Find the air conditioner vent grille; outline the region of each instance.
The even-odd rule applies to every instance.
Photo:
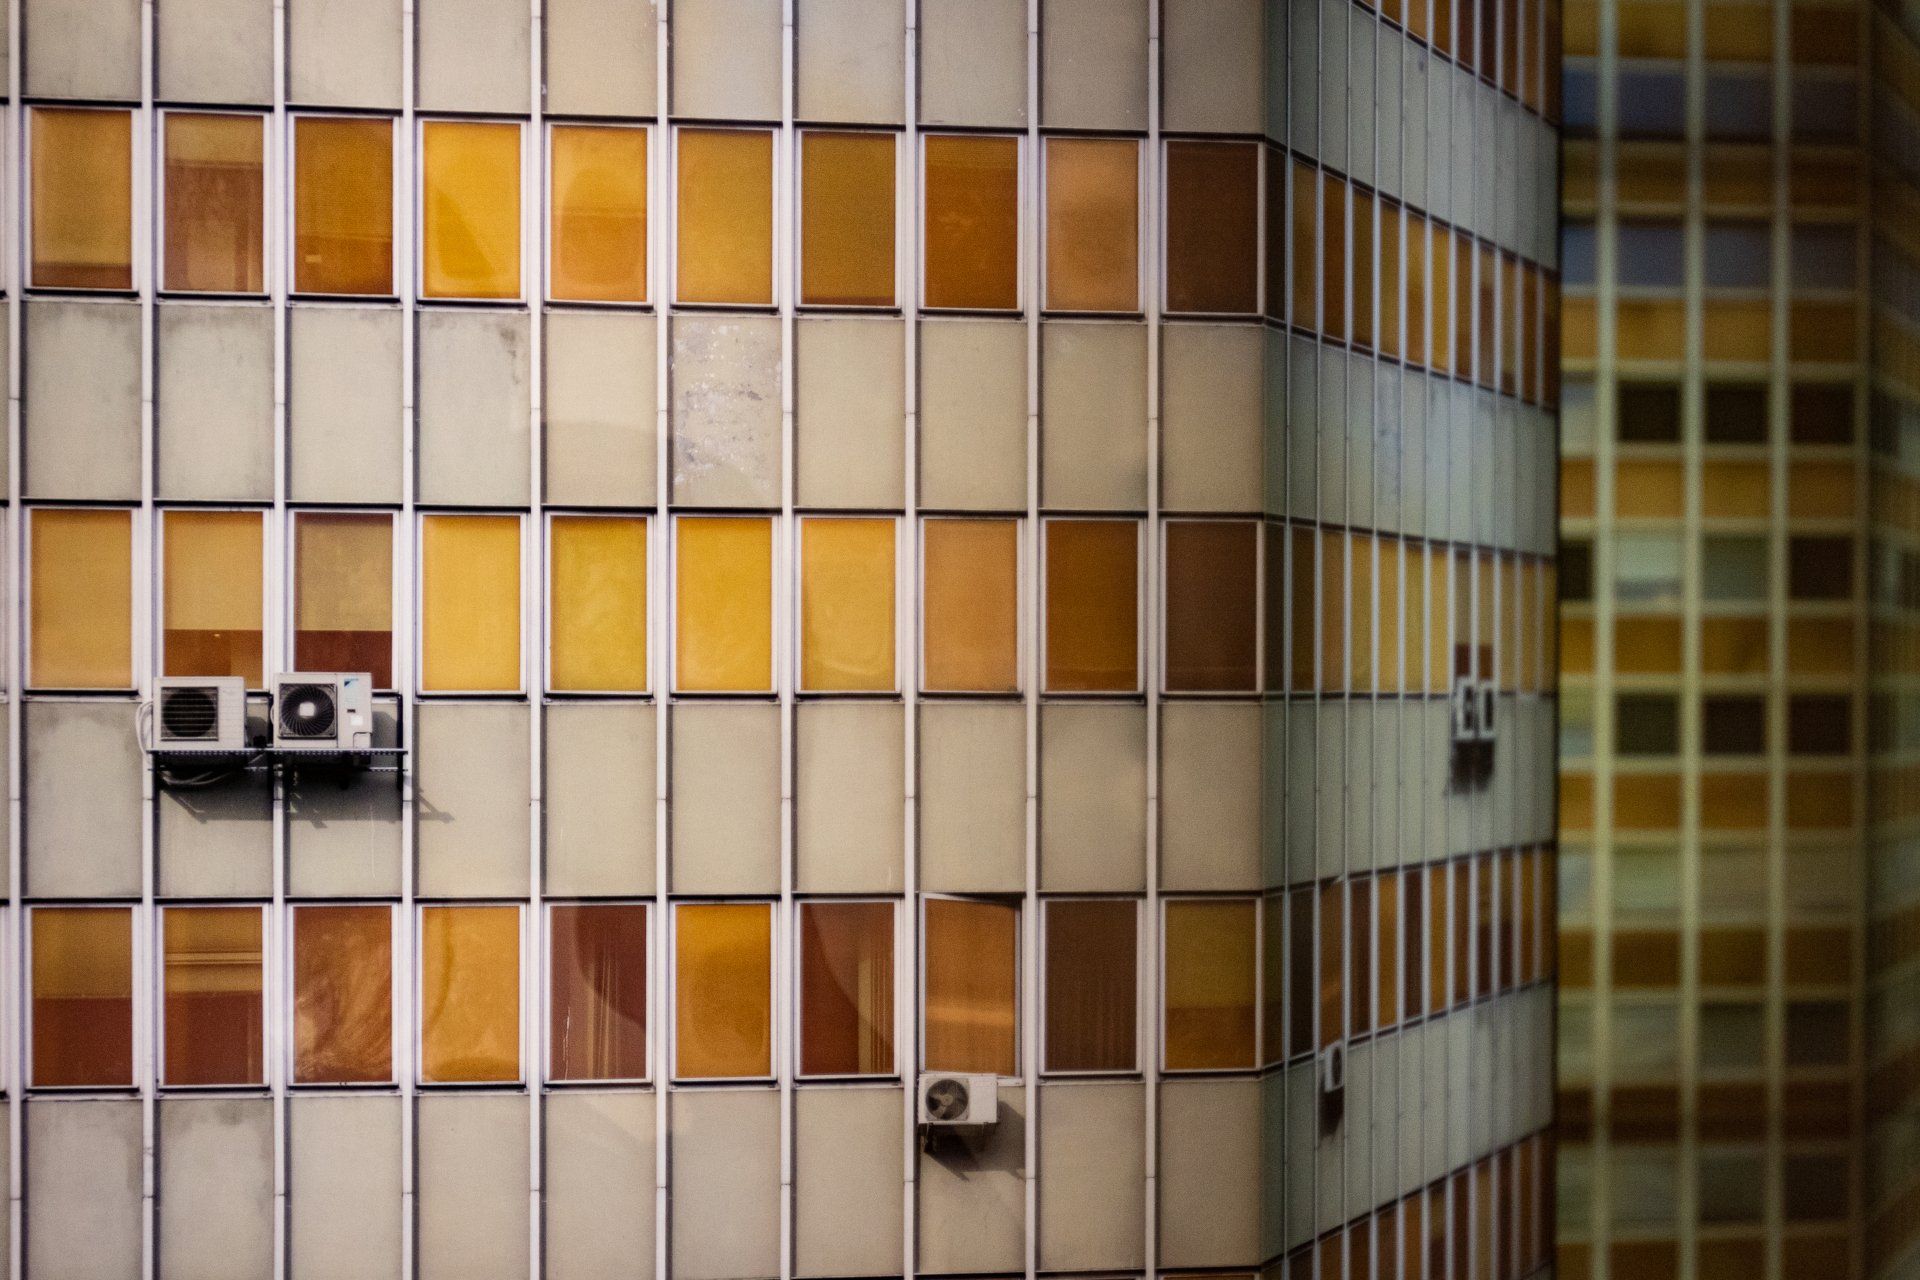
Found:
[[[334,689],[325,685],[307,683],[284,686],[279,691],[277,713],[281,737],[292,739],[321,739],[333,736],[336,722],[336,695]]]
[[[161,689],[160,708],[162,739],[170,741],[208,741],[218,738],[220,701],[218,689],[207,686],[182,686]]]

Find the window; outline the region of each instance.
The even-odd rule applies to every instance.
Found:
[[[1375,1000],[1373,985],[1374,950],[1372,937],[1374,880],[1367,878],[1354,878],[1347,882],[1349,905],[1347,928],[1352,938],[1348,949],[1351,958],[1350,1005],[1348,1012],[1349,1035],[1358,1036],[1372,1031]]]
[[[392,924],[390,907],[382,906],[302,906],[293,908],[294,1084],[377,1083],[392,1080]]]
[[[1621,443],[1670,444],[1679,442],[1681,431],[1680,388],[1673,384],[1621,382],[1618,387],[1616,435]]]
[[[1049,901],[1045,907],[1045,1069],[1050,1072],[1123,1072],[1137,1069],[1137,902],[1121,899],[1070,899]]]
[[[1045,623],[1046,689],[1057,692],[1132,691],[1138,687],[1138,529],[1132,520],[1049,520],[1045,526]]]
[[[1321,331],[1335,341],[1342,341],[1347,337],[1348,279],[1348,183],[1332,173],[1324,173],[1320,187],[1321,202]]]
[[[306,671],[368,671],[376,688],[392,688],[393,540],[392,516],[382,513],[330,512],[298,512],[294,519],[295,590],[294,625],[295,668]]]
[[[1622,608],[1637,609],[1678,608],[1681,571],[1681,543],[1676,533],[1619,534],[1615,540],[1615,589],[1618,603]]]
[[[769,306],[773,301],[773,141],[771,131],[683,128],[678,131],[676,258],[676,291],[678,302]]]
[[[31,284],[37,287],[120,290],[132,289],[132,113],[124,110],[31,108]]]
[[[1139,307],[1139,145],[1132,140],[1052,137],[1045,141],[1045,305],[1050,311],[1131,312]]]
[[[765,1077],[773,1074],[771,1002],[772,910],[766,903],[679,904],[675,909],[675,1077],[683,1078]]]
[[[1375,336],[1375,237],[1376,203],[1372,195],[1356,187],[1351,193],[1352,335],[1356,346],[1372,348]],[[1482,318],[1485,324],[1491,326],[1491,310]]]
[[[758,517],[679,517],[676,522],[675,688],[687,692],[764,691],[772,688],[772,521]]]
[[[444,905],[422,907],[420,976],[421,1080],[427,1083],[516,1081],[520,1075],[520,910],[508,905]]]
[[[1011,692],[1018,689],[1019,522],[1012,519],[933,519],[923,521],[923,683],[929,691]]]
[[[642,517],[553,516],[549,528],[550,555],[549,680],[554,691],[645,691],[648,687],[648,522]]]
[[[1262,898],[1260,939],[1261,945],[1261,1063],[1268,1066],[1285,1060],[1284,1038],[1287,1028],[1287,1001],[1289,994],[1286,975],[1287,951],[1285,946],[1288,899],[1282,893]]]
[[[895,303],[895,136],[891,133],[806,131],[802,135],[801,240],[801,300],[802,304],[886,307]]]
[[[1702,233],[1704,282],[1707,288],[1766,289],[1771,283],[1771,226],[1765,221],[1708,221]]]
[[[167,290],[230,293],[261,293],[264,289],[263,258],[264,212],[263,117],[251,115],[168,112],[164,117],[165,161],[164,184],[165,238],[164,286]]]
[[[1769,544],[1765,536],[1710,535],[1702,538],[1702,599],[1716,602],[1760,602],[1766,598],[1768,586]]]
[[[251,688],[263,687],[263,520],[260,512],[164,511],[162,521],[164,542],[163,671],[170,676],[243,676]]]
[[[1287,895],[1287,1052],[1289,1057],[1299,1057],[1313,1051],[1315,1005],[1314,944],[1315,891],[1310,887],[1294,890]]]
[[[1015,905],[976,900],[930,898],[924,899],[924,1069],[1012,1076],[1018,1073],[1016,1050],[1019,909]]]
[[[1851,385],[1802,383],[1792,386],[1790,402],[1791,438],[1794,444],[1851,444],[1853,437],[1854,395]]]
[[[305,116],[294,119],[294,236],[293,289],[303,294],[387,295],[393,291],[393,192],[392,123],[387,119]]]
[[[1010,137],[928,135],[924,143],[924,306],[933,309],[1011,310],[1019,308],[1019,142]]]
[[[1379,232],[1378,302],[1380,311],[1379,324],[1379,349],[1383,355],[1398,357],[1401,353],[1402,290],[1400,261],[1401,255],[1402,209],[1383,200],[1380,207]]]
[[[555,124],[551,129],[550,296],[556,300],[595,302],[645,302],[648,298],[647,218],[648,214],[648,134],[645,128]]]
[[[1851,595],[1853,580],[1852,540],[1844,536],[1794,536],[1789,539],[1789,596],[1796,600],[1828,600],[1843,599]]]
[[[1709,70],[1705,77],[1705,123],[1707,138],[1760,139],[1770,136],[1772,119],[1771,67],[1766,66]],[[1621,102],[1625,103],[1629,87],[1622,75]]]
[[[168,907],[162,912],[163,958],[163,1082],[168,1085],[254,1085],[264,1081],[263,911],[256,906],[241,907]]]
[[[1207,141],[1170,141],[1166,143],[1166,307],[1171,312],[1216,313],[1254,313],[1257,309],[1259,217],[1259,150],[1255,144]]]
[[[1734,755],[1763,754],[1767,748],[1766,699],[1756,695],[1707,695],[1702,702],[1702,729],[1703,753],[1710,755]]]
[[[502,692],[520,689],[520,520],[517,516],[429,515],[422,518],[422,690],[427,691]]]
[[[1585,288],[1594,286],[1597,280],[1597,241],[1595,225],[1590,218],[1564,218],[1561,227],[1561,247],[1560,260],[1563,285],[1569,288]]]
[[[1652,694],[1623,694],[1617,698],[1617,749],[1622,755],[1641,756],[1675,755],[1679,749],[1680,728],[1678,699],[1674,695]]]
[[[1292,165],[1291,236],[1288,258],[1292,265],[1292,323],[1307,330],[1318,328],[1318,219],[1320,175],[1319,170],[1295,160]]]
[[[1852,745],[1850,700],[1846,695],[1794,694],[1788,701],[1788,750],[1793,754],[1838,755],[1847,753]]]
[[[429,121],[422,124],[422,295],[427,298],[514,299],[521,294],[520,125],[509,123],[469,121]]]
[[[1766,442],[1768,427],[1767,388],[1760,384],[1708,384],[1704,396],[1704,440],[1710,444],[1760,444]]]
[[[894,522],[890,519],[815,517],[801,522],[801,687],[808,691],[886,691],[895,687],[895,575]]]
[[[133,685],[132,628],[131,511],[121,510],[42,507],[29,513],[31,595],[29,684],[44,688],[125,688]]]
[[[645,905],[627,903],[553,904],[549,913],[550,985],[548,1042],[550,1078],[557,1081],[634,1080],[647,1078],[648,919]]]
[[[1256,687],[1258,548],[1259,524],[1249,521],[1176,521],[1166,524],[1166,686],[1169,691],[1253,691]]]
[[[1683,228],[1678,222],[1622,220],[1616,228],[1618,281],[1621,286],[1655,289],[1679,289],[1684,284],[1685,238]]]
[[[122,908],[39,907],[31,909],[31,1083],[43,1087],[127,1086],[133,1084],[133,1016],[132,911]]]
[[[1345,1034],[1346,1000],[1346,956],[1344,911],[1346,895],[1344,882],[1331,880],[1319,885],[1317,897],[1318,928],[1317,935],[1318,970],[1317,1047],[1324,1048],[1338,1041]]]
[[[1685,76],[1681,64],[1674,63],[1621,67],[1616,76],[1616,97],[1619,134],[1624,137],[1681,137],[1685,129]],[[1570,74],[1565,81],[1568,124],[1573,124],[1576,87]],[[1597,84],[1589,80],[1583,87],[1597,99]],[[1591,122],[1583,120],[1589,132],[1594,128]]]
[[[800,908],[800,1075],[807,1076],[885,1075],[894,1071],[894,904],[883,901],[804,902]]]
[[[1165,904],[1164,1000],[1165,1066],[1167,1070],[1220,1070],[1249,1068],[1255,1066],[1256,903],[1250,900],[1178,900]]]
[[[1793,287],[1796,291],[1811,290],[1846,290],[1854,287],[1858,252],[1857,232],[1851,225],[1797,225],[1792,228],[1790,254]]]

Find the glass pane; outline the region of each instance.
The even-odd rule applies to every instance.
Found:
[[[696,303],[769,304],[773,302],[773,145],[770,131],[681,128],[678,133],[677,295],[679,301]]]
[[[1350,189],[1345,181],[1330,172],[1322,176],[1322,297],[1321,326],[1324,333],[1336,339],[1344,339],[1347,333],[1348,239],[1347,199]]]
[[[805,1076],[883,1075],[894,1070],[894,905],[888,902],[808,902],[801,908],[801,986],[800,1071]]]
[[[648,134],[642,128],[554,125],[551,131],[551,201],[550,295],[555,299],[608,302],[641,302],[647,300],[647,256]]]
[[[299,117],[294,123],[294,290],[300,293],[383,295],[393,292],[393,194],[392,125],[389,120],[336,117]]]
[[[390,908],[383,906],[319,906],[295,908],[293,922],[294,1082],[299,1083],[385,1082],[392,1079],[392,929]]]
[[[1172,691],[1252,691],[1256,684],[1258,523],[1250,521],[1173,521],[1166,525],[1166,687]]]
[[[680,905],[675,910],[675,1076],[685,1078],[762,1077],[772,1074],[771,956],[771,908],[764,903]]]
[[[1251,313],[1257,309],[1259,154],[1255,143],[1172,141],[1166,147],[1166,261],[1168,310],[1176,312]]]
[[[464,121],[429,121],[422,125],[422,209],[423,296],[434,298],[517,298],[520,293],[520,128],[517,124]]]
[[[125,688],[132,684],[131,512],[125,510],[41,509],[30,513],[31,560],[30,685],[48,688]]]
[[[174,907],[163,911],[164,1027],[164,1082],[171,1085],[237,1085],[263,1082],[264,1021],[262,936],[264,915],[258,907]]]
[[[165,117],[165,289],[255,294],[263,290],[264,181],[263,176],[263,120],[260,116],[168,113]]]
[[[392,688],[393,525],[390,515],[369,513],[300,512],[295,519],[295,668],[305,671],[368,671],[376,688]]]
[[[811,691],[882,691],[894,688],[895,555],[892,519],[812,518],[802,522],[802,688]]]
[[[808,304],[890,306],[895,302],[895,134],[867,132],[851,133],[807,132],[802,136],[801,301]]]
[[[925,687],[934,690],[1010,692],[1018,688],[1018,594],[1019,564],[1018,521],[1010,519],[934,519],[923,522],[923,610]]]
[[[421,910],[421,1079],[428,1082],[517,1081],[520,1074],[520,911],[514,906],[431,906]]]
[[[422,520],[422,688],[431,691],[511,691],[520,688],[520,522],[518,517],[431,515]]]
[[[1137,1066],[1137,903],[1130,900],[1064,900],[1047,902],[1045,918],[1045,1070],[1056,1072],[1133,1071]]]
[[[551,1078],[558,1080],[640,1079],[647,1077],[648,926],[646,907],[638,904],[554,905],[550,917],[551,977],[549,1042]]]
[[[1124,520],[1056,520],[1046,524],[1046,687],[1051,691],[1130,691],[1138,687],[1138,536],[1135,522]]]
[[[133,1083],[132,1047],[133,1031],[132,912],[121,908],[42,908],[31,910],[32,1018],[32,1083],[39,1086],[115,1086]]]
[[[1311,330],[1318,326],[1318,237],[1319,171],[1295,160],[1292,167],[1293,191],[1291,203],[1291,234],[1289,259],[1292,265],[1292,294],[1293,324]]]
[[[1015,137],[931,136],[924,139],[924,303],[925,307],[1008,310],[1019,307],[1019,148]]]
[[[242,675],[250,687],[263,687],[263,519],[259,512],[174,511],[163,512],[164,560],[164,673],[171,676]]]
[[[556,691],[645,691],[648,687],[647,613],[648,527],[646,519],[556,515],[550,524],[550,683]]]
[[[1288,901],[1284,893],[1263,898],[1261,905],[1261,1061],[1263,1065],[1284,1061],[1288,990],[1285,969],[1287,953],[1284,943]]]
[[[1255,1066],[1255,902],[1249,901],[1177,900],[1166,904],[1165,983],[1165,1063],[1168,1070],[1232,1069]]]
[[[43,288],[132,289],[132,180],[131,115],[130,111],[36,108],[32,110],[31,284]]]
[[[925,900],[924,965],[924,1065],[927,1070],[1007,1075],[1016,1075],[1016,998],[1018,975],[1018,907],[995,902],[931,898]]]
[[[1139,146],[1130,139],[1055,138],[1046,140],[1046,307],[1051,310],[1124,312],[1138,310]]]
[[[765,691],[772,686],[772,528],[769,519],[753,517],[682,517],[676,524],[675,684],[680,691]]]

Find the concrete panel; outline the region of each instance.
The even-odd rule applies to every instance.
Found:
[[[658,17],[656,0],[546,0],[546,111],[558,114],[652,116],[656,109],[656,48]]]
[[[683,1090],[672,1095],[670,1133],[673,1185],[670,1207],[671,1274],[684,1280],[761,1280],[779,1273],[779,1094],[773,1090]]]
[[[432,704],[422,704],[415,715],[418,740],[415,756],[417,891],[423,897],[525,896],[528,886],[530,771],[529,707],[517,704]]]
[[[933,1274],[1018,1272],[1023,1264],[1025,1229],[1025,1131],[1024,1092],[1018,1085],[1000,1089],[997,1122],[993,1127],[942,1138],[935,1146],[920,1153],[918,1169],[918,1270]]]
[[[38,1280],[131,1280],[141,1274],[142,1200],[142,1105],[136,1100],[36,1101],[26,1106],[26,1194],[24,1212],[26,1273]]]
[[[24,72],[24,90],[28,96],[138,100],[141,95],[140,62],[141,0],[23,0],[23,42],[27,50]]]
[[[402,416],[401,313],[387,308],[295,306],[289,309],[289,494],[296,501],[399,502],[401,498]]]
[[[419,501],[499,506],[527,505],[530,492],[530,317],[523,313],[487,311],[421,311],[419,318],[419,420],[418,469]]]
[[[136,304],[112,302],[34,301],[26,304],[24,327],[24,485],[30,498],[135,499],[140,494],[140,313]]]
[[[1265,48],[1261,0],[1166,0],[1162,22],[1164,127],[1172,130],[1236,133],[1258,133],[1263,119],[1263,52]]]
[[[895,0],[798,0],[796,18],[797,31],[796,108],[800,120],[847,123],[895,124],[904,121],[904,7]]]
[[[1161,730],[1160,850],[1163,887],[1172,890],[1254,890],[1261,885],[1261,860],[1262,730],[1260,708],[1254,704],[1174,702],[1163,707]]]
[[[481,111],[522,114],[528,111],[531,25],[527,5],[518,0],[417,0],[416,95],[418,108],[433,111]]]
[[[796,435],[798,502],[804,507],[897,509],[904,505],[904,326],[898,319],[831,318],[800,319],[796,328]]]
[[[218,898],[229,897],[263,898],[272,896],[272,786],[266,774],[246,774],[211,786],[162,790],[157,799],[157,891],[161,896]],[[254,720],[264,728],[263,717]]]
[[[1039,1104],[1039,1267],[1046,1271],[1139,1270],[1144,1266],[1144,1176],[1145,1124],[1144,1087],[1131,1083],[1061,1083],[1041,1085]]]
[[[418,1101],[418,1238],[416,1244],[420,1280],[520,1280],[529,1274],[529,1170],[527,1161],[530,1102],[525,1096],[426,1094]]]
[[[159,307],[157,323],[157,487],[161,499],[270,501],[273,495],[274,317],[270,308],[256,306],[168,304]]]
[[[803,1088],[795,1097],[795,1273],[800,1276],[854,1277],[898,1274],[903,1254],[902,1146],[903,1096],[900,1088]]]
[[[920,503],[926,509],[1024,510],[1026,502],[1027,426],[1026,328],[1014,320],[922,321],[920,332]]]
[[[798,887],[805,892],[898,892],[904,885],[904,710],[899,704],[861,701],[804,702],[796,709],[796,876]]]
[[[397,1096],[296,1096],[289,1102],[289,1256],[291,1273],[308,1280],[387,1280],[401,1275],[402,1246],[401,1233],[401,1102]]]
[[[291,103],[398,109],[401,105],[402,75],[402,0],[287,0],[288,98]]]
[[[921,888],[929,892],[1019,892],[1025,882],[1025,711],[1019,704],[927,703],[921,709],[919,777]]]
[[[683,506],[772,507],[780,503],[780,321],[769,317],[679,316],[672,321],[673,364],[672,431],[673,501]],[[722,0],[705,0],[690,11],[718,6]]]
[[[545,325],[545,384],[543,390],[546,501],[570,505],[651,506],[656,499],[656,447],[658,427],[655,381],[655,318],[650,315],[618,312],[553,312],[547,313]]]
[[[254,1280],[273,1271],[274,1177],[273,1101],[265,1098],[168,1100],[159,1104],[158,1197],[158,1274],[204,1280]]]
[[[398,896],[401,882],[402,817],[399,786],[394,775],[369,773],[345,781],[321,775],[294,778],[287,787],[288,893],[293,896]],[[399,745],[399,715],[396,701],[379,701],[374,710],[374,745],[389,747]]]
[[[582,702],[549,704],[545,720],[545,859],[546,893],[563,896],[642,895],[655,892],[656,764],[655,707],[647,704]]]
[[[650,1092],[552,1092],[545,1097],[545,1212],[544,1235],[547,1280],[625,1280],[650,1266],[655,1250],[655,1098]]]
[[[1146,0],[1041,0],[1041,114],[1044,127],[1144,131],[1147,125],[1148,7]]]
[[[135,738],[135,705],[129,702],[32,701],[24,709],[25,771],[24,825],[25,892],[39,898],[137,897],[141,890],[141,778],[145,762]]]
[[[779,811],[779,710],[770,703],[677,703],[672,710],[670,820],[671,891],[682,894],[771,893],[778,889]]]
[[[1159,1101],[1159,1265],[1164,1267],[1253,1266],[1259,1262],[1261,1101],[1259,1083],[1253,1080],[1182,1080],[1163,1083]]]
[[[1042,505],[1052,509],[1135,509],[1146,505],[1147,440],[1146,435],[1146,328],[1141,324],[1050,321],[1041,326],[1041,431]]]
[[[1147,735],[1145,707],[1124,704],[1058,703],[1042,705],[1040,731],[1040,888],[1050,892],[1139,892],[1145,887]]]
[[[156,5],[155,19],[157,31],[156,95],[164,100],[203,103],[237,103],[271,105],[273,94],[273,0],[199,0],[195,3]]]
[[[1162,410],[1161,471],[1164,507],[1178,510],[1258,512],[1263,503],[1263,330],[1256,326],[1167,325],[1162,334]]]
[[[671,112],[676,116],[708,119],[777,120],[781,114],[781,0],[677,0],[672,9],[671,74]]]
[[[973,0],[965,5],[929,5],[920,13],[919,88],[920,119],[924,125],[967,125],[1024,128],[1027,120],[1026,78],[1027,0]]]

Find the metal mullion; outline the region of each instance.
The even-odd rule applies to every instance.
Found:
[[[542,901],[544,858],[545,695],[551,663],[547,643],[549,529],[543,514],[545,318],[550,269],[548,256],[550,189],[549,132],[541,115],[544,104],[544,0],[529,0],[529,119],[520,132],[522,162],[521,287],[529,311],[529,491],[525,537],[532,549],[523,569],[522,650],[526,655],[529,720],[528,904],[523,916],[522,1058],[528,1109],[528,1276],[544,1274],[544,1090],[547,1068],[541,1012],[544,1006],[548,931]]]
[[[776,522],[774,603],[775,653],[774,679],[779,709],[779,898],[770,911],[773,955],[781,954],[781,938],[791,931],[794,918],[794,742],[798,672],[798,579],[800,539],[796,510],[795,361],[799,253],[796,236],[800,133],[796,125],[796,0],[781,0],[781,114],[773,160],[775,220],[773,290],[780,323],[780,516]],[[780,1280],[792,1280],[795,1268],[795,1106],[795,1063],[787,1045],[792,1022],[792,983],[776,982],[773,989],[771,1050],[779,1105],[779,1169],[780,1185],[778,1260]]]
[[[270,556],[263,654],[267,655],[267,681],[283,661],[292,667],[291,600],[293,526],[288,509],[289,399],[288,304],[291,264],[289,202],[292,174],[288,108],[286,0],[273,0],[272,108],[264,124],[263,158],[266,186],[266,225],[262,246],[264,283],[269,293],[273,330],[273,511],[268,542]],[[292,916],[288,903],[286,790],[283,774],[274,771],[271,802],[272,885],[263,948],[266,960],[263,984],[268,994],[264,1045],[268,1085],[273,1097],[273,1166],[272,1275],[279,1280],[289,1275],[290,1146],[289,1045],[292,1023]]]
[[[672,610],[670,584],[673,547],[669,448],[670,392],[669,328],[674,285],[669,278],[668,249],[674,212],[666,198],[678,148],[669,118],[671,0],[657,0],[655,23],[655,117],[648,143],[648,295],[653,299],[655,386],[655,515],[649,530],[649,677],[654,709],[655,784],[653,908],[649,920],[649,1008],[648,1047],[654,1092],[653,1280],[670,1280],[669,1182],[671,1062],[668,1029],[671,916],[669,897],[669,800],[670,786],[669,691],[671,679]]]
[[[895,908],[895,1065],[902,1083],[902,1278],[913,1280],[917,1271],[918,1134],[917,1115],[920,1046],[917,1034],[920,953],[918,919],[918,738],[923,662],[921,616],[923,589],[922,523],[918,477],[920,314],[922,284],[921,145],[918,109],[919,0],[904,0],[903,136],[897,152],[896,193],[903,214],[897,214],[896,280],[903,325],[903,513],[896,545],[898,562],[904,564],[904,589],[896,591],[896,662],[903,705],[903,754],[902,903]]]
[[[1149,980],[1141,985],[1149,1016],[1137,1016],[1137,1025],[1152,1025],[1155,1043],[1144,1053],[1135,1050],[1144,1081],[1143,1153],[1144,1225],[1143,1253],[1146,1280],[1159,1274],[1159,1098],[1164,1042],[1157,1011],[1164,1003],[1163,916],[1160,879],[1159,814],[1161,717],[1164,697],[1161,593],[1165,536],[1161,518],[1162,338],[1165,279],[1162,227],[1164,220],[1161,49],[1163,37],[1161,5],[1149,5],[1146,68],[1147,137],[1139,149],[1143,194],[1140,222],[1144,248],[1139,257],[1145,278],[1140,291],[1146,329],[1146,514],[1142,560],[1141,625],[1146,636],[1156,638],[1144,646],[1140,684],[1145,700],[1146,757],[1144,914],[1151,923],[1141,944],[1141,964]],[[1036,1205],[1029,1205],[1029,1233],[1033,1235]],[[1259,1036],[1256,1022],[1254,1059],[1259,1062]],[[1029,1133],[1037,1128],[1035,1113],[1029,1112]],[[1256,938],[1262,913],[1255,903]],[[1257,983],[1261,968],[1256,945],[1255,975]],[[1256,990],[1255,1016],[1260,1008]]]
[[[0,283],[5,288],[7,393],[6,410],[7,504],[4,517],[6,572],[0,575],[0,597],[5,599],[7,626],[3,644],[6,664],[7,816],[8,909],[0,933],[5,938],[8,980],[0,997],[0,1025],[11,1029],[11,1035],[0,1034],[6,1050],[0,1080],[6,1091],[9,1206],[6,1269],[9,1280],[25,1279],[24,1222],[24,1098],[27,1076],[26,1000],[27,960],[25,909],[23,905],[23,692],[26,686],[24,579],[25,574],[21,412],[25,194],[25,111],[21,108],[23,0],[7,0],[7,100],[4,108],[5,138],[15,176],[0,212],[0,241],[5,247]]]
[[[400,1094],[401,1280],[412,1280],[417,1271],[417,1121],[419,1086],[419,914],[416,901],[416,824],[403,819],[414,811],[416,792],[411,751],[418,725],[420,601],[419,582],[418,456],[416,447],[418,270],[417,161],[421,145],[416,121],[418,0],[401,0],[401,108],[394,131],[394,283],[401,309],[401,377],[402,502],[396,537],[396,590],[404,605],[396,628],[405,632],[405,642],[394,645],[394,677],[401,715],[401,743],[410,749],[398,757],[401,792],[401,895],[396,924],[395,1022],[394,1071]]]
[[[134,110],[132,126],[133,179],[132,266],[140,313],[141,516],[136,522],[134,567],[137,599],[144,606],[136,609],[135,680],[143,700],[153,699],[158,634],[156,475],[156,316],[154,248],[157,234],[154,199],[154,160],[158,143],[155,122],[155,0],[142,0],[140,15],[140,105]],[[134,1076],[140,1092],[143,1136],[140,1275],[149,1280],[157,1273],[158,1159],[158,977],[155,966],[159,937],[156,902],[157,816],[158,794],[153,770],[141,769],[141,899],[134,923]]]
[[[1026,670],[1022,689],[1025,805],[1023,821],[1024,881],[1019,925],[1019,1060],[1025,1116],[1022,1138],[1023,1271],[1032,1280],[1038,1267],[1037,1218],[1038,1205],[1037,1042],[1034,1007],[1037,990],[1038,809],[1041,665],[1039,636],[1042,616],[1041,571],[1022,587],[1030,593],[1026,616],[1035,628],[1035,639],[1025,654]],[[1041,103],[1041,0],[1028,0],[1026,25],[1027,159],[1020,171],[1021,300],[1026,331],[1026,504],[1028,550],[1036,570],[1042,564],[1040,467],[1041,463],[1040,415],[1041,287],[1043,268],[1041,245],[1042,158],[1039,122]]]

